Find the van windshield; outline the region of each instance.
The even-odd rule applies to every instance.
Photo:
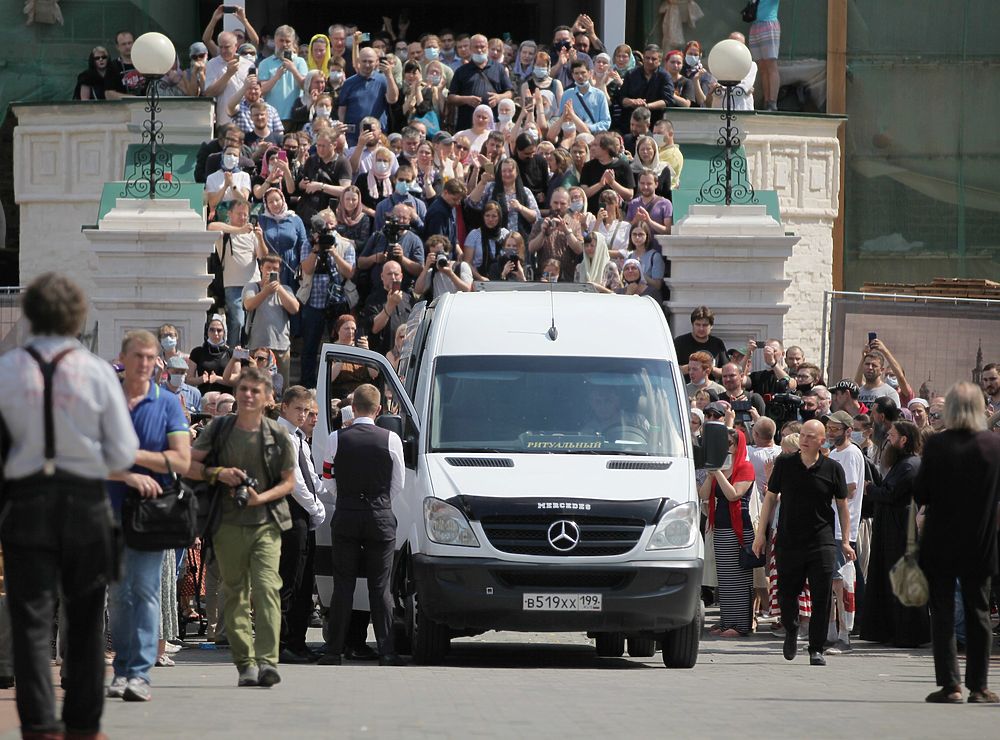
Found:
[[[628,358],[485,356],[444,356],[436,361],[430,420],[430,451],[491,451],[517,453],[575,453],[674,456],[685,456],[683,429],[688,422],[677,399],[670,363],[663,360]]]

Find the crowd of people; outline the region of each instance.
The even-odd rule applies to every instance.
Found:
[[[307,38],[286,24],[260,33],[241,7],[233,11],[240,30],[217,32],[225,14],[221,5],[172,71],[156,81],[160,94],[214,97],[218,132],[199,150],[194,178],[203,183],[210,230],[218,231],[213,290],[229,347],[270,352],[284,388],[291,384],[290,339],[302,338],[299,383],[314,386],[317,352],[343,314],[352,314],[371,347],[386,352],[405,309],[395,310],[388,299],[396,289],[413,298],[473,289],[475,283],[493,280],[589,282],[601,291],[664,298],[665,260],[654,237],[670,233],[673,217],[672,192],[682,184],[684,158],[669,119],[670,108],[719,105],[718,83],[704,67],[700,42],[692,40],[681,49],[606,47],[587,14],[554,29],[550,41],[516,40],[442,30],[410,39],[390,25],[376,32],[337,22]],[[76,89],[81,100],[143,95],[147,82],[131,61],[133,32],[116,34],[117,58],[97,46]],[[210,364],[192,365],[189,381],[213,371],[224,386],[227,357],[207,349]],[[776,57],[776,39],[750,43],[761,65]],[[403,272],[397,289],[382,279],[386,263],[397,263]],[[768,24],[778,2],[767,2],[757,26]],[[743,84],[752,93],[757,65]],[[273,255],[279,263],[258,267],[265,255]],[[739,104],[752,106],[751,94]]]
[[[857,375],[827,385],[823,371],[800,348],[772,338],[730,349],[713,334],[714,313],[703,305],[691,313],[692,332],[675,338],[675,350],[686,374],[692,434],[697,437],[706,424],[723,423],[730,429],[730,455],[722,470],[699,472],[699,492],[705,501],[706,587],[720,607],[720,621],[709,630],[720,638],[743,638],[758,628],[758,620],[773,619],[771,630],[785,638],[784,657],[794,660],[797,640],[807,641],[811,665],[825,665],[825,655],[852,651],[852,637],[908,649],[933,642],[939,690],[926,698],[934,703],[962,701],[955,650],[966,651],[969,702],[997,702],[997,696],[986,685],[992,606],[1000,605],[1000,590],[989,585],[998,570],[995,559],[1000,457],[1000,362],[983,366],[980,385],[959,382],[944,396],[918,397],[885,340],[873,335],[860,351]],[[922,535],[921,563],[931,584],[929,605],[903,606],[894,595],[890,573],[907,550],[910,516]],[[763,561],[750,568],[740,550],[748,549]],[[765,369],[750,371],[756,350],[760,349]]]

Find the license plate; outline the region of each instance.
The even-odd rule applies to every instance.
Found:
[[[569,594],[544,594],[535,593],[531,594],[523,594],[523,610],[528,611],[602,611],[602,594],[585,593]]]

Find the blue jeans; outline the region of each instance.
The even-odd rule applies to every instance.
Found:
[[[149,682],[149,672],[158,657],[158,638],[161,615],[161,574],[164,551],[145,552],[125,547],[122,555],[123,571],[121,580],[110,587],[109,598],[110,627],[115,656],[113,666],[115,677],[140,678]]]
[[[227,343],[230,347],[243,346],[242,334],[244,326],[245,316],[242,300],[243,287],[225,287],[225,293],[227,328]]]

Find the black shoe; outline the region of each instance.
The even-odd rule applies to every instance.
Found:
[[[378,659],[379,655],[375,650],[365,644],[364,646],[355,648],[347,648],[344,652],[344,658],[351,661],[373,661]]]
[[[394,654],[388,654],[378,657],[379,666],[405,666],[406,664],[405,660],[398,655]]]
[[[331,653],[324,653],[317,661],[317,665],[342,665],[342,659],[340,655]]]
[[[8,675],[0,676],[0,689],[8,689],[12,688],[15,684],[15,680],[14,676]]]
[[[810,666],[824,666],[827,664],[822,652],[818,652],[810,651],[809,655],[810,657]]]
[[[279,656],[279,663],[284,664],[306,664],[313,661],[313,657],[304,653],[300,653],[289,648],[285,648],[280,651]]]
[[[797,630],[786,630],[786,633],[784,637],[783,646],[783,655],[786,660],[791,661],[796,657],[797,651]]]

